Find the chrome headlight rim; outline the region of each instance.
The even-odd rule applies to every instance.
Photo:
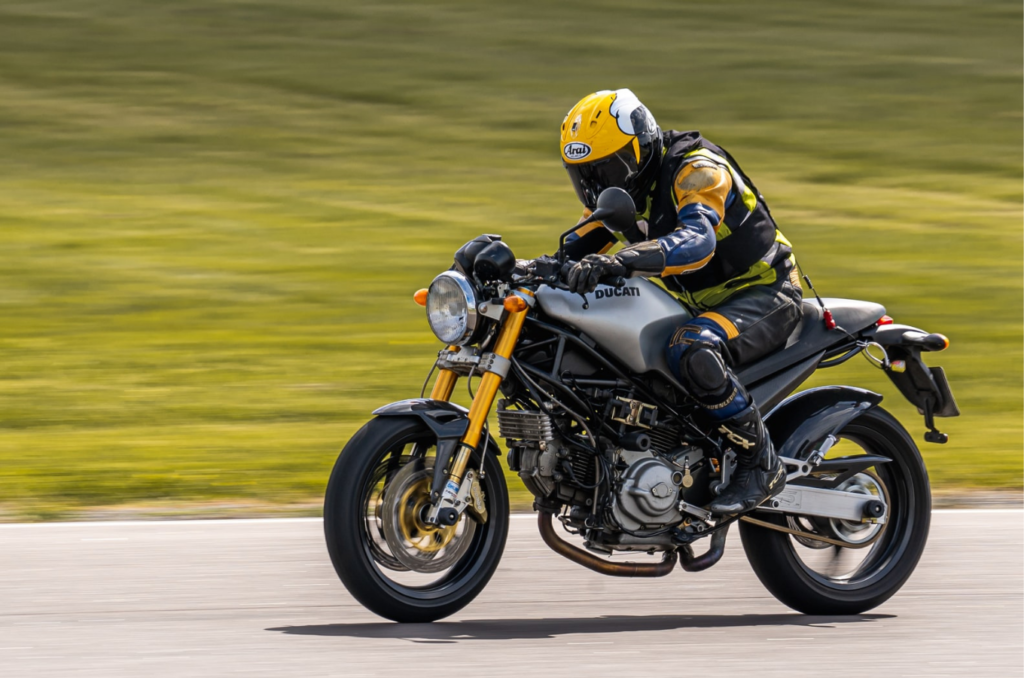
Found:
[[[426,308],[428,324],[437,338],[443,342],[453,345],[461,346],[470,342],[480,324],[480,319],[477,307],[477,296],[475,288],[465,275],[456,271],[445,271],[434,278],[429,287]],[[450,279],[456,283],[465,297],[466,307],[466,325],[461,335],[457,339],[450,341],[440,336],[435,330],[430,318],[430,297],[438,280],[443,278]]]

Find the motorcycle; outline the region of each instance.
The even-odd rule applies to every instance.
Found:
[[[747,514],[715,517],[705,508],[735,473],[736,455],[672,374],[663,351],[672,332],[692,317],[689,309],[657,283],[643,278],[610,280],[587,295],[572,294],[560,279],[565,239],[579,224],[562,234],[557,256],[518,261],[500,236],[482,235],[458,249],[452,266],[414,296],[426,309],[431,330],[447,347],[439,351],[431,394],[382,406],[342,449],[330,477],[324,504],[324,530],[331,561],[348,592],[374,613],[399,622],[429,622],[451,615],[469,603],[486,586],[501,558],[509,525],[509,495],[488,417],[496,398],[498,434],[507,443],[507,463],[534,496],[541,538],[557,553],[589,569],[611,576],[660,578],[679,566],[688,573],[709,568],[721,559],[731,525],[737,522],[745,553],[760,582],[781,602],[807,615],[855,614],[874,608],[895,594],[914,571],[928,539],[931,505],[928,473],[912,436],[881,404],[882,395],[852,386],[823,386],[790,395],[817,370],[837,366],[862,353],[886,374],[925,419],[925,441],[944,444],[948,437],[935,428],[935,418],[960,415],[944,372],[923,362],[922,353],[948,348],[946,337],[894,322],[879,303],[832,298],[803,301],[803,319],[784,347],[736,372],[766,416],[764,421],[788,475],[784,491]],[[626,192],[607,188],[589,219],[621,232],[634,221],[636,208]],[[480,378],[468,410],[449,401],[458,380]],[[649,554],[631,563],[607,557],[622,551]],[[583,549],[560,536],[555,525],[583,540]],[[700,541],[709,545],[699,556],[692,547]]]

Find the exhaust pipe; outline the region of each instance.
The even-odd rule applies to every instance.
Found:
[[[705,570],[716,564],[723,557],[726,538],[730,523],[726,525],[712,534],[710,540],[710,546],[707,552],[699,556],[695,556],[690,545],[682,545],[679,563],[686,572],[696,572]]]
[[[605,575],[624,577],[660,577],[668,575],[675,567],[677,556],[675,552],[666,552],[661,563],[639,563],[627,562],[617,563],[601,558],[574,546],[558,536],[553,526],[554,513],[539,512],[538,517],[538,526],[543,541],[555,552],[587,568]],[[712,541],[719,535],[712,535]],[[711,548],[714,550],[714,540]],[[712,562],[704,567],[710,567]]]

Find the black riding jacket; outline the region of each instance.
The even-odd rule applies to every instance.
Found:
[[[787,276],[796,277],[795,261],[790,244],[777,228],[765,200],[731,155],[724,149],[706,140],[696,131],[669,131],[664,133],[664,151],[660,172],[634,228],[618,235],[606,229],[598,222],[583,226],[566,240],[566,252],[570,259],[578,259],[587,254],[608,252],[618,236],[628,246],[616,256],[628,263],[633,275],[660,276],[668,288],[678,293],[692,306],[703,309],[714,308],[740,290],[756,285],[771,284]]]

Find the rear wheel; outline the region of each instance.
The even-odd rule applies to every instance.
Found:
[[[327,488],[324,507],[324,527],[328,550],[336,571],[349,592],[372,612],[398,622],[430,622],[453,614],[477,596],[492,576],[502,554],[508,530],[508,495],[498,458],[487,450],[483,455],[481,484],[486,512],[473,518],[467,509],[455,526],[435,528],[422,520],[428,508],[437,438],[419,418],[381,417],[370,421],[351,439],[338,457]]]
[[[855,475],[840,486],[843,490],[880,496],[888,505],[888,518],[884,525],[761,513],[755,515],[760,520],[845,542],[849,546],[837,546],[780,532],[746,522],[740,523],[740,533],[747,557],[758,578],[779,601],[800,612],[819,615],[857,614],[880,605],[897,592],[912,574],[925,548],[930,524],[931,498],[927,472],[915,443],[903,426],[885,410],[874,408],[861,415],[839,432],[841,442],[830,451],[828,457],[856,455],[858,448],[862,453],[887,457],[892,460]]]

